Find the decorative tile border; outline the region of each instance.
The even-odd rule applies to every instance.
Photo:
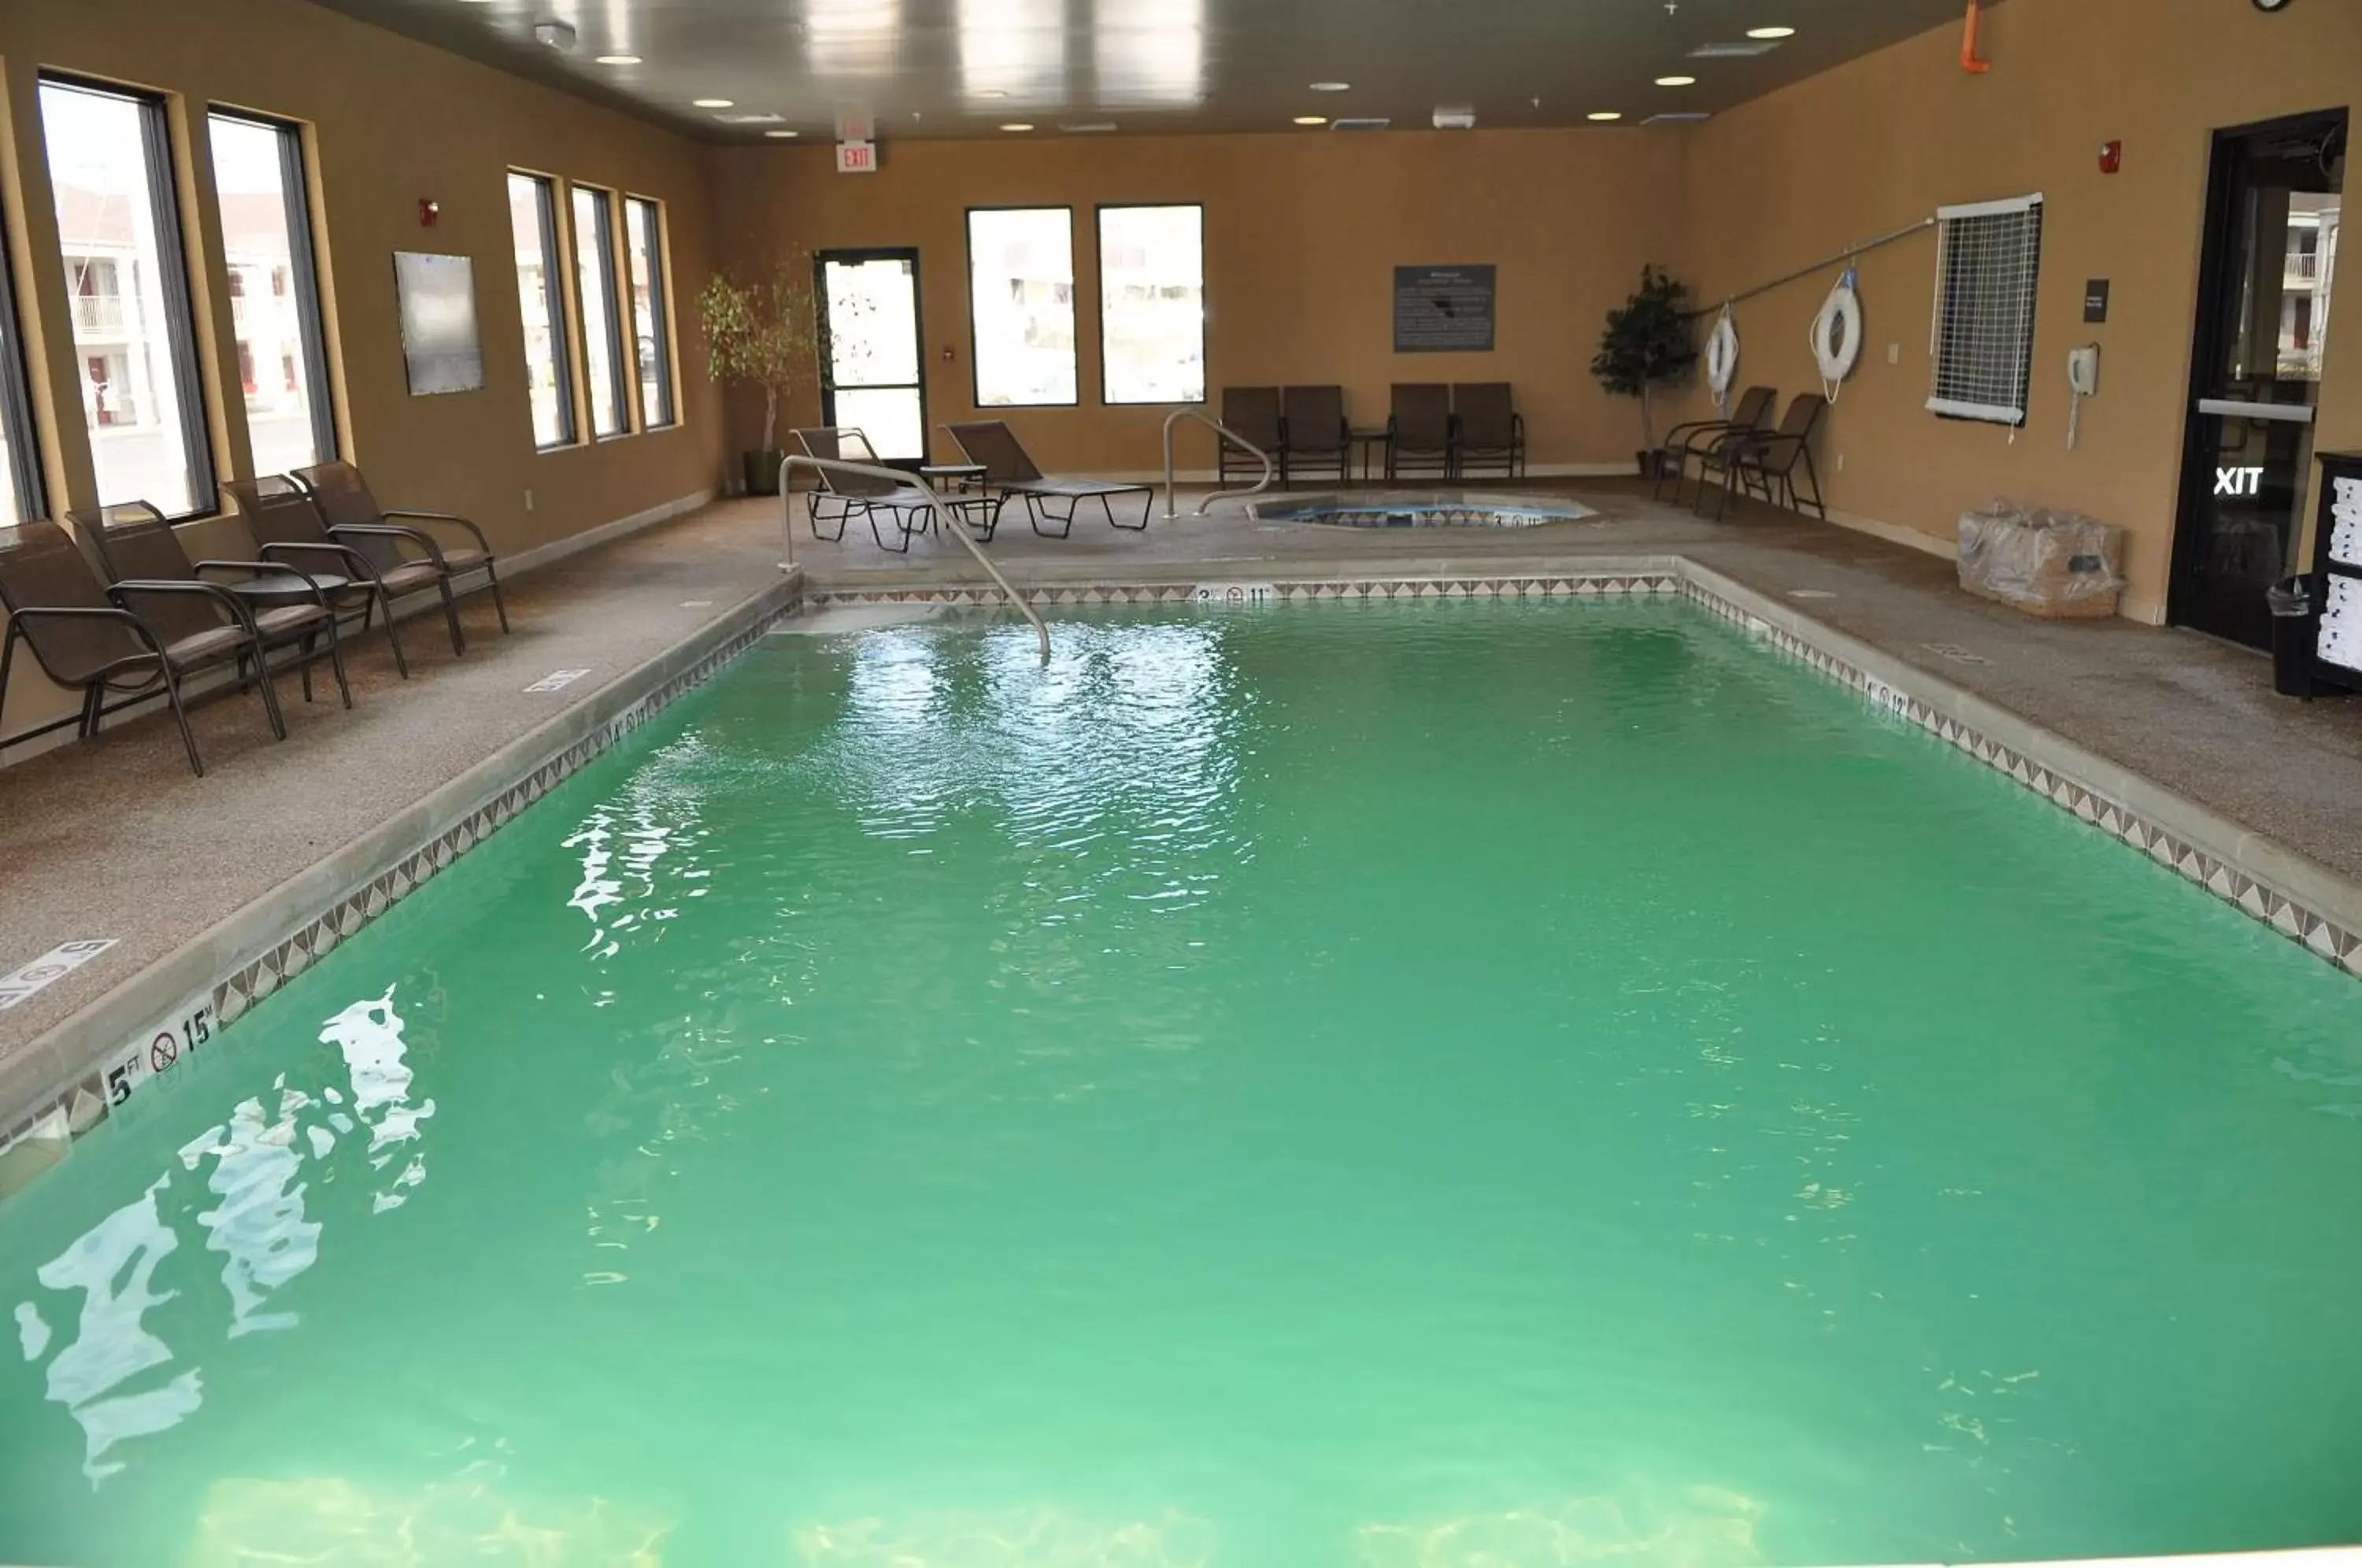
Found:
[[[1229,579],[1195,582],[1049,585],[1019,591],[1027,602],[1039,609],[1083,606],[1184,604],[1240,602],[1231,590],[1251,586],[1281,602],[1484,598],[1586,598],[1617,595],[1684,592],[1686,580],[1674,569],[1575,570],[1507,575],[1457,574],[1392,577],[1362,575],[1263,580],[1249,585]],[[993,588],[912,586],[873,589],[826,589],[807,592],[804,603],[812,610],[885,605],[933,605],[982,608],[999,607],[1004,597]]]

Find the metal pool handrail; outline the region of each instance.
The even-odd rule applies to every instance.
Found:
[[[1008,600],[1032,624],[1037,635],[1042,660],[1046,666],[1052,654],[1046,625],[1032,605],[1016,591],[968,532],[964,521],[948,513],[940,496],[925,481],[900,469],[833,458],[821,458],[800,454],[785,454],[779,469],[779,484],[782,510],[783,567],[792,567],[792,493],[787,481],[789,471],[801,466],[817,473],[839,472],[885,480],[917,490],[924,495],[937,527],[958,539]]]
[[[1271,457],[1260,447],[1198,409],[1185,406],[1174,409],[1164,421],[1163,435],[1165,505],[1163,515],[1168,520],[1176,519],[1174,425],[1184,417],[1194,419],[1214,431],[1219,438],[1227,439],[1254,455],[1264,465],[1264,476],[1255,485],[1241,491],[1211,492],[1202,499],[1191,515],[1203,516],[1216,501],[1244,498],[1268,490],[1276,472]]]

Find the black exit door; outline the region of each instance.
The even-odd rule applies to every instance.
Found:
[[[2266,588],[2302,566],[2296,558],[2300,501],[2309,472],[2340,212],[2347,116],[2336,111],[2217,133],[2213,152],[2192,360],[2191,398],[2169,602],[2170,621],[2258,648],[2270,640]]]

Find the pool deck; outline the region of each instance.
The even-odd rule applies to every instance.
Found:
[[[301,702],[282,680],[292,738],[273,745],[252,697],[206,701],[193,717],[209,773],[191,777],[168,719],[125,721],[92,745],[68,745],[0,768],[0,975],[72,940],[114,939],[95,958],[0,1014],[0,1139],[65,1063],[115,1046],[105,999],[151,966],[189,951],[234,911],[289,898],[392,823],[512,766],[654,671],[761,622],[786,601],[777,501],[728,501],[518,579],[510,597],[515,635],[500,637],[484,601],[468,602],[469,655],[456,659],[429,619],[404,624],[415,679],[399,682],[379,637],[353,656],[356,711]],[[1504,574],[1679,558],[1706,568],[1905,664],[2044,727],[2351,882],[2362,883],[2362,699],[2297,702],[2273,696],[2264,659],[2196,635],[2124,623],[2042,623],[1959,591],[1949,561],[1875,536],[1750,506],[1721,524],[1653,502],[1634,480],[1519,481],[1518,491],[1569,494],[1600,509],[1592,521],[1495,531],[1259,526],[1234,507],[1120,534],[1093,517],[1065,541],[1033,538],[1015,513],[990,549],[1021,589],[1077,583],[1164,584],[1385,575]],[[793,554],[808,592],[834,597],[985,581],[955,541],[922,536],[908,558],[883,557],[857,526],[838,545],[810,540],[799,525]],[[564,668],[590,671],[554,691],[525,689]]]

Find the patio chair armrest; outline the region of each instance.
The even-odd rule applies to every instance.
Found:
[[[249,607],[235,594],[219,585],[189,579],[176,580],[123,580],[112,585],[107,591],[110,597],[136,615],[131,604],[132,599],[150,595],[197,595],[210,599],[228,609],[234,619],[250,634],[256,631]]]
[[[356,583],[374,583],[379,574],[368,558],[349,547],[336,543],[277,542],[259,545],[258,554],[264,561],[277,564],[280,554],[322,556],[331,557],[345,574],[349,574]]]
[[[314,599],[325,608],[326,604],[326,593],[320,583],[309,573],[292,565],[259,560],[207,559],[193,563],[194,569],[201,574],[208,569],[244,571],[251,577],[276,576],[292,577],[302,581]]]
[[[135,613],[120,606],[30,606],[8,612],[11,624],[22,624],[39,619],[74,619],[119,621],[129,624],[154,654],[161,655],[161,643],[144,620]]]
[[[1513,441],[1521,447],[1525,440],[1525,423],[1521,413],[1512,411],[1511,426]]]
[[[489,558],[492,554],[487,538],[480,527],[468,518],[457,514],[408,509],[386,509],[380,514],[386,519],[408,519],[433,524],[454,525],[466,530],[474,539],[479,548]]]
[[[1684,421],[1670,428],[1660,444],[1661,449],[1670,450],[1682,446],[1688,436],[1705,430],[1727,427],[1731,422],[1722,419]]]
[[[327,530],[333,538],[347,536],[407,540],[419,546],[439,569],[444,565],[441,549],[431,535],[423,530],[377,523],[377,525],[340,525],[332,526]]]

